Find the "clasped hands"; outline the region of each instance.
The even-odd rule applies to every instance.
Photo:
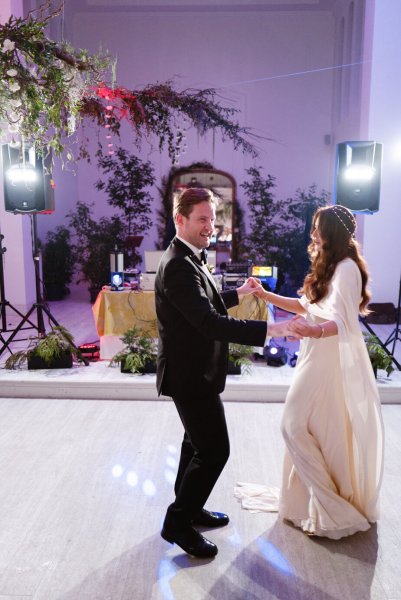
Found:
[[[311,325],[307,322],[305,318],[300,315],[295,315],[295,316],[287,320],[276,322],[269,326],[269,334],[273,337],[287,337],[291,340],[296,340],[301,339],[304,337],[311,337],[312,333],[311,329]],[[250,276],[243,285],[236,289],[239,297],[250,294],[252,294],[263,299],[265,298],[266,292],[258,279]]]

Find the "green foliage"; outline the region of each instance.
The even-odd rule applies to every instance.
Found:
[[[23,19],[13,16],[5,23],[0,26],[0,47],[1,51],[0,72],[0,119],[9,123],[9,131],[15,135],[34,141],[37,148],[47,153],[51,148],[58,157],[63,153],[65,140],[74,132],[80,117],[81,106],[86,92],[102,80],[104,71],[109,65],[108,55],[91,55],[85,50],[76,50],[64,42],[58,43],[48,39],[44,33],[49,21],[61,13],[62,7],[46,16],[46,12],[51,8],[51,1],[46,1],[38,10],[30,12],[27,18]],[[35,11],[37,18],[32,17]]]
[[[104,174],[109,176],[107,182],[99,179],[95,185],[98,190],[105,190],[108,195],[108,203],[123,212],[124,218],[124,230],[127,237],[148,231],[152,225],[151,212],[152,196],[145,188],[154,184],[155,180],[151,164],[143,161],[123,148],[119,147],[113,155],[104,155],[100,146],[96,154],[99,168],[101,168]],[[141,257],[133,248],[129,257],[134,265],[138,263]]]
[[[123,362],[125,369],[135,373],[142,373],[144,368],[147,363],[156,361],[157,351],[157,344],[150,334],[136,326],[134,326],[126,331],[124,335],[120,338],[126,347],[112,358],[109,366],[114,366]]]
[[[31,11],[25,19],[12,16],[6,23],[0,25],[0,119],[8,123],[10,132],[22,139],[32,140],[38,149],[47,154],[51,149],[59,158],[66,150],[67,160],[74,160],[73,150],[76,145],[78,157],[90,158],[84,141],[79,149],[74,134],[87,117],[101,126],[110,125],[110,131],[119,136],[121,120],[126,119],[132,127],[135,142],[139,148],[143,136],[157,138],[159,149],[167,148],[168,153],[175,165],[184,145],[186,128],[193,125],[201,136],[208,131],[220,130],[224,139],[231,140],[235,148],[256,157],[257,151],[248,138],[255,137],[248,128],[240,127],[233,119],[239,110],[221,106],[216,99],[218,93],[212,88],[202,90],[188,89],[180,92],[174,89],[171,81],[149,85],[139,90],[130,90],[115,84],[115,61],[111,61],[107,53],[90,54],[87,50],[74,48],[66,42],[57,42],[49,39],[44,33],[50,21],[61,14],[64,3],[60,0],[58,9],[52,11],[52,0],[45,0],[37,10]],[[179,120],[184,121],[182,127],[176,126]]]
[[[328,203],[329,193],[323,190],[319,194],[315,185],[310,186],[306,191],[298,189],[294,196],[281,201],[274,196],[275,178],[269,175],[265,178],[261,173],[260,169],[253,167],[247,170],[250,180],[245,182],[241,185],[247,197],[249,220],[249,233],[244,236],[240,251],[241,256],[254,262],[279,267],[279,277],[288,276],[297,288],[301,284],[308,269],[309,264],[307,249],[310,239],[310,227],[311,217],[317,208]]]
[[[63,354],[69,352],[79,361],[83,361],[81,353],[74,348],[74,339],[70,332],[60,325],[52,329],[51,332],[40,338],[31,338],[28,348],[24,350],[18,351],[9,356],[5,363],[5,369],[16,369],[20,368],[30,359],[36,356],[42,359],[49,365]]]
[[[374,335],[370,334],[366,332],[363,332],[364,337],[369,356],[373,369],[375,370],[379,369],[387,371],[387,377],[394,371],[394,367],[392,365],[392,358],[384,349],[380,343],[379,339]]]
[[[250,373],[252,362],[250,358],[253,352],[253,347],[234,343],[229,343],[229,361],[233,363],[236,366],[240,366],[243,373]]]
[[[53,231],[48,231],[46,238],[46,242],[43,248],[42,253],[43,280],[46,292],[49,292],[50,288],[57,286],[60,292],[60,297],[63,297],[69,293],[68,284],[71,283],[75,267],[75,253],[71,242],[69,230],[63,226],[59,226]]]
[[[91,213],[91,206],[78,200],[75,211],[68,212],[69,223],[76,237],[75,242],[75,250],[76,258],[85,279],[91,287],[99,289],[110,280],[110,254],[116,245],[122,247],[125,236],[125,228],[122,219],[116,216],[94,219]]]

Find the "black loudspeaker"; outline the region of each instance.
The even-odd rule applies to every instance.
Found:
[[[382,159],[382,144],[371,141],[350,141],[337,144],[336,171],[335,203],[346,207],[355,213],[371,213],[379,211]]]
[[[43,157],[35,151],[34,145],[27,144],[2,144],[2,165],[4,185],[4,202],[6,211],[14,213],[50,213],[54,211],[54,183],[50,176],[51,155]]]

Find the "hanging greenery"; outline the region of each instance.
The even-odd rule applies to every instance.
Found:
[[[64,139],[69,137],[74,133],[81,118],[82,101],[89,89],[97,86],[110,62],[107,55],[90,55],[84,50],[76,50],[64,42],[59,44],[47,38],[44,31],[50,20],[60,14],[61,8],[47,16],[43,15],[50,4],[46,3],[42,8],[38,9],[38,19],[34,18],[32,12],[24,19],[12,16],[5,24],[0,26],[0,119],[8,124],[8,132],[15,140],[26,139],[35,141],[37,147],[48,151],[52,149],[57,156],[61,156],[66,146]]]
[[[113,64],[107,52],[91,55],[85,50],[76,50],[66,42],[56,42],[47,38],[45,30],[50,20],[60,15],[63,5],[62,1],[57,10],[52,10],[52,0],[47,0],[43,5],[23,19],[12,16],[6,23],[0,26],[0,120],[6,122],[8,130],[15,140],[26,139],[35,141],[37,147],[46,152],[52,149],[59,158],[65,153],[67,160],[88,156],[86,148],[74,149],[77,143],[74,133],[86,117],[101,126],[118,135],[122,121],[127,120],[132,127],[135,143],[139,146],[143,137],[149,138],[156,136],[160,150],[166,148],[174,164],[184,145],[186,129],[192,126],[202,135],[209,131],[220,130],[223,138],[231,140],[235,148],[256,157],[257,152],[253,144],[251,131],[233,121],[238,109],[224,107],[219,104],[217,92],[213,89],[175,91],[172,81],[150,85],[141,90],[130,90],[106,81],[112,80]]]
[[[98,98],[93,96],[84,100],[81,109],[81,114],[96,120],[98,124],[108,126],[112,132],[118,134],[121,123],[125,118],[133,127],[136,142],[139,147],[142,138],[154,135],[158,140],[159,151],[166,148],[170,157],[175,164],[186,143],[185,138],[186,129],[193,126],[201,136],[208,131],[220,129],[223,137],[232,141],[235,148],[256,157],[257,153],[256,148],[246,137],[255,137],[249,128],[241,127],[231,120],[239,110],[220,106],[216,99],[218,95],[216,90],[212,88],[202,90],[188,89],[180,92],[173,89],[173,81],[169,81],[147,86],[141,90],[130,90],[119,87],[112,88],[102,84],[94,90]]]

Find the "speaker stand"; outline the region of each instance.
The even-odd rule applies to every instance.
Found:
[[[15,307],[6,299],[5,290],[3,256],[8,249],[2,247],[2,242],[5,236],[0,233],[0,317],[1,321],[0,338],[0,342],[12,352],[8,345],[8,341],[3,335],[3,333],[7,333],[13,331],[13,329],[9,329],[7,325],[7,307],[20,317],[24,317],[23,313]],[[27,319],[29,326],[24,328],[25,330],[36,328],[33,322]]]
[[[32,230],[33,254],[35,273],[36,301],[25,315],[20,314],[22,318],[18,325],[13,331],[10,337],[6,341],[2,335],[3,344],[0,349],[0,356],[8,348],[11,353],[9,346],[21,330],[23,330],[26,323],[31,323],[33,328],[37,329],[39,338],[45,337],[46,333],[43,316],[46,313],[50,323],[60,328],[60,325],[51,313],[48,307],[43,301],[41,289],[40,272],[39,266],[40,258],[39,248],[38,246],[36,212],[32,216],[32,221],[33,225]],[[31,316],[36,310],[37,324],[34,324],[30,319]],[[83,357],[82,360],[87,367],[89,364],[88,360]],[[73,348],[78,352],[78,348],[72,343]]]
[[[401,365],[394,356],[397,339],[401,341],[400,323],[401,309],[401,276],[400,278],[399,291],[397,313],[396,327],[395,328],[385,342],[382,342],[374,331],[369,325],[364,317],[361,320],[365,327],[369,332],[369,333],[377,338],[380,345],[384,350],[392,359],[392,360],[399,370],[401,371]],[[392,343],[392,349],[391,351],[387,348]]]
[[[384,343],[386,347],[392,344],[392,349],[391,353],[393,357],[395,352],[396,342],[401,340],[400,322],[401,310],[401,277],[400,277],[398,302],[396,326],[388,338]],[[401,367],[397,361],[395,361],[400,371]]]

